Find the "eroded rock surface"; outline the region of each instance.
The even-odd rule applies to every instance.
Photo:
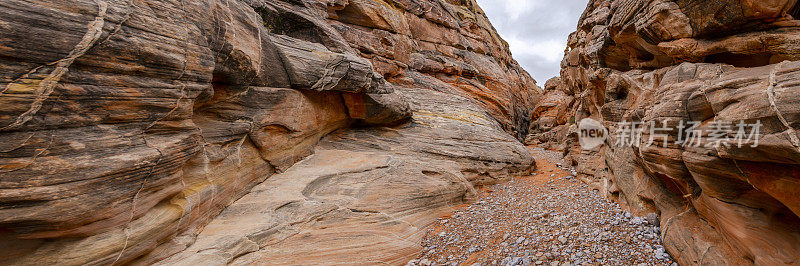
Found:
[[[795,194],[800,190],[800,153],[798,137],[797,81],[800,76],[800,48],[795,40],[800,32],[797,1],[619,1],[598,0],[590,2],[579,23],[578,30],[570,36],[561,71],[560,84],[566,91],[548,90],[542,99],[552,99],[574,94],[575,102],[549,110],[565,110],[572,121],[590,118],[602,121],[611,132],[604,148],[584,152],[577,145],[577,132],[573,121],[553,126],[554,131],[538,134],[530,138],[572,144],[559,147],[568,153],[581,178],[611,198],[615,198],[639,215],[658,211],[666,250],[681,264],[758,265],[796,264],[800,262],[800,202]],[[731,138],[737,133],[735,125],[742,122],[749,124],[761,122],[758,147],[752,139],[740,145],[713,145],[715,123],[730,123],[735,129],[725,135]],[[620,121],[652,123],[662,129],[665,125],[673,129],[655,134],[653,145],[647,145],[651,137],[649,128],[630,146],[615,146],[620,139],[615,133]],[[700,121],[697,130],[703,130],[699,146],[676,144],[679,134],[678,126],[681,122]]]
[[[314,154],[253,188],[251,192],[232,204],[207,226],[188,249],[162,262],[166,265],[227,264],[373,264],[378,263],[403,264],[420,252],[424,229],[438,217],[453,210],[454,206],[475,195],[473,185],[493,183],[510,175],[530,173],[532,161],[526,149],[510,136],[499,134],[500,125],[479,107],[452,95],[428,91],[406,90],[403,94],[409,96],[414,115],[411,122],[397,128],[387,128],[337,131],[322,140]]]
[[[515,138],[525,137],[540,88],[517,64],[475,1],[266,1],[260,0],[142,1],[73,0],[67,1],[5,1],[0,4],[0,173],[0,244],[0,264],[105,264],[171,262],[189,263],[201,257],[218,263],[284,262],[286,252],[302,253],[327,244],[328,251],[296,257],[296,262],[321,262],[336,257],[367,262],[394,262],[406,260],[418,249],[419,232],[435,214],[470,197],[472,186],[530,170],[534,162]],[[223,224],[236,224],[235,231]]]

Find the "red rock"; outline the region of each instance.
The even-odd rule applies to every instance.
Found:
[[[570,35],[569,46],[562,63],[561,82],[576,98],[574,103],[564,102],[551,108],[561,110],[574,110],[576,121],[588,117],[603,121],[612,133],[619,121],[666,122],[674,128],[679,120],[703,122],[699,129],[710,132],[712,121],[753,122],[759,119],[763,125],[759,146],[686,147],[674,145],[678,131],[670,131],[667,147],[661,139],[651,146],[645,145],[650,137],[648,130],[637,147],[616,147],[614,134],[610,135],[604,148],[598,151],[582,151],[574,145],[568,149],[582,178],[638,214],[659,213],[665,249],[681,264],[796,264],[800,259],[800,223],[798,201],[788,193],[799,190],[797,173],[800,154],[797,132],[796,81],[799,73],[796,17],[798,8],[795,1],[716,1],[700,4],[690,1],[635,1],[597,0],[591,2],[581,18],[578,30]],[[552,119],[545,118],[534,124],[552,124]],[[553,98],[556,93],[548,91],[543,98]],[[710,140],[707,133],[700,138],[705,144]],[[565,142],[567,137],[554,140]]]
[[[402,262],[417,253],[420,233],[436,216],[467,199],[475,186],[530,171],[534,162],[518,139],[527,135],[531,110],[540,92],[533,79],[512,59],[508,50],[474,0],[455,4],[437,0],[383,1],[349,0],[318,1],[212,0],[190,1],[108,1],[104,0],[14,1],[0,3],[0,168],[0,246],[0,264],[51,264],[68,265],[211,261],[226,262],[236,259],[259,263]],[[442,64],[427,69],[414,64],[418,54]]]

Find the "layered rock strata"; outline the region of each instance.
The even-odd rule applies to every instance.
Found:
[[[559,147],[572,158],[580,177],[611,198],[616,199],[641,215],[651,212],[659,213],[665,247],[676,260],[687,265],[700,264],[741,265],[746,264],[775,265],[800,263],[800,202],[795,194],[800,190],[800,143],[797,131],[799,125],[797,104],[800,73],[800,48],[796,39],[800,31],[800,5],[795,1],[684,1],[592,0],[581,17],[577,31],[571,34],[562,64],[561,75],[542,98],[559,103],[550,105],[534,125],[534,139],[570,144]],[[577,131],[575,123],[585,117],[602,121],[610,130],[605,147],[587,151],[577,146]],[[623,121],[644,123],[642,135],[629,146],[615,145],[623,140],[618,133]],[[758,146],[754,138],[739,144],[735,139],[739,123],[750,124],[761,123]],[[699,121],[693,132],[701,132],[698,145],[678,144],[691,132],[678,129],[681,122]],[[716,145],[714,140],[730,138],[728,145]],[[726,124],[731,126],[720,135],[718,126]],[[650,122],[660,130],[651,132]],[[747,127],[746,135],[752,133],[752,127]]]
[[[468,199],[473,186],[531,170],[534,161],[516,139],[526,135],[539,90],[532,78],[520,68],[474,1],[269,1],[257,0],[147,1],[73,0],[69,1],[5,1],[0,4],[0,180],[0,236],[2,264],[111,264],[190,263],[199,259],[218,263],[259,262],[322,262],[345,258],[350,262],[399,262],[418,250],[419,232],[436,214]],[[325,246],[325,252],[310,253],[311,248]],[[288,253],[297,255],[294,261],[285,261]]]

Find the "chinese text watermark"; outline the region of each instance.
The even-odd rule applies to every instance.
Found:
[[[578,131],[580,146],[585,150],[591,150],[603,145],[609,136],[614,145],[620,147],[660,146],[665,148],[672,144],[683,147],[698,147],[702,146],[707,148],[734,147],[741,148],[746,146],[755,147],[759,146],[760,131],[763,124],[758,120],[748,123],[742,120],[736,122],[715,120],[705,123],[697,121],[674,121],[670,122],[666,121],[634,122],[624,121],[617,123],[614,132],[610,134],[601,122],[586,117],[578,123]]]
[[[762,124],[759,120],[752,123],[741,121],[735,124],[729,121],[712,121],[705,127],[701,127],[701,122],[695,121],[686,122],[681,120],[676,126],[672,127],[665,121],[659,124],[654,121],[648,123],[623,121],[618,123],[614,134],[616,146],[639,146],[643,144],[647,146],[655,145],[657,140],[661,146],[666,148],[672,139],[675,145],[686,147],[697,147],[701,146],[719,148],[720,146],[729,147],[734,145],[739,148],[744,146],[757,147],[759,142],[760,130]],[[647,139],[643,141],[642,136],[647,133]]]

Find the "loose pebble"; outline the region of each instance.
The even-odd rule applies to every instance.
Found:
[[[558,152],[544,150],[540,148],[529,148],[537,161],[537,171],[530,176],[514,178],[507,182],[485,187],[472,204],[458,210],[448,217],[443,217],[431,227],[422,241],[424,251],[407,265],[630,265],[674,265],[675,263],[661,244],[658,215],[654,212],[639,218],[621,208],[619,204],[605,199],[575,177],[576,171],[563,161]],[[536,173],[550,173],[549,176]]]

